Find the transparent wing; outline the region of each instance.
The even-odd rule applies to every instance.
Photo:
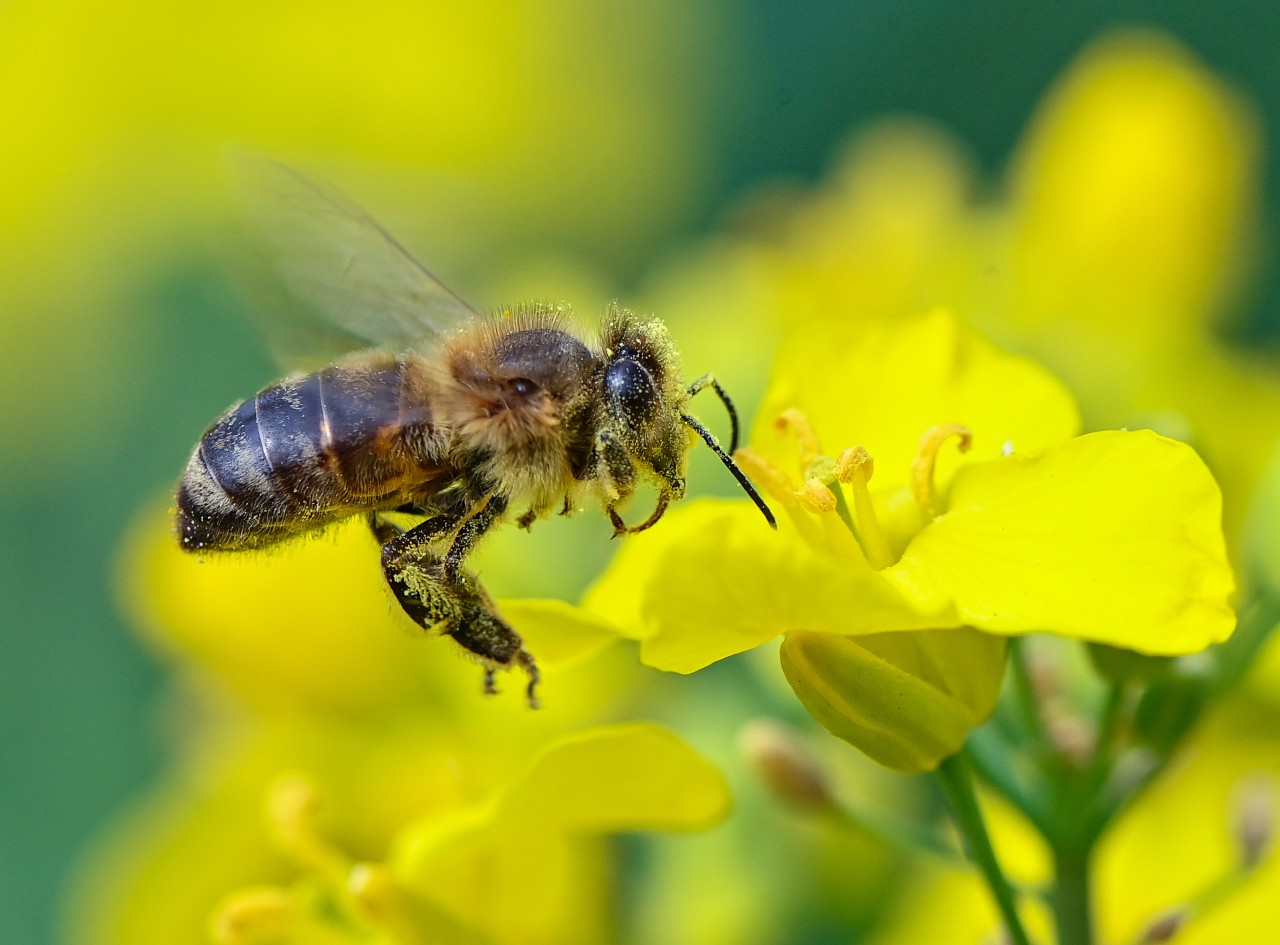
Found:
[[[277,268],[288,289],[322,318],[328,328],[358,344],[385,346],[400,350],[415,347],[477,315],[477,311],[435,278],[366,212],[337,191],[276,160],[237,153],[233,162],[249,199],[250,212],[277,255]]]

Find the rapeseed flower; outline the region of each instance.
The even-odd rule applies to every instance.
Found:
[[[797,202],[779,241],[742,245],[738,255],[753,260],[761,304],[790,323],[820,324],[907,318],[941,304],[955,309],[1001,344],[1035,357],[1064,380],[1078,399],[1088,429],[1148,427],[1195,445],[1223,487],[1226,532],[1236,540],[1280,432],[1280,384],[1272,364],[1227,339],[1256,260],[1259,130],[1250,105],[1172,38],[1144,29],[1108,33],[1084,49],[1033,114],[1001,187],[982,186],[963,144],[936,127],[901,119],[862,129],[813,196]],[[805,334],[783,326],[788,345],[805,346]]]
[[[1192,653],[1228,637],[1235,622],[1228,600],[1234,586],[1220,529],[1220,493],[1193,449],[1149,432],[1106,431],[1078,437],[1075,406],[1060,384],[1032,362],[1001,352],[942,311],[857,332],[841,347],[829,336],[825,359],[780,360],[761,415],[781,417],[779,431],[762,421],[740,461],[787,514],[777,537],[759,526],[742,502],[699,501],[674,510],[664,528],[630,541],[586,601],[587,607],[639,628],[644,662],[662,669],[690,672],[788,631],[820,631],[845,635],[969,626],[1002,636],[1042,631],[1158,654]],[[799,440],[793,473],[771,458],[787,451],[786,440]],[[825,457],[817,437],[840,446]],[[949,450],[952,439],[968,451]]]
[[[1225,532],[1236,539],[1276,434],[1275,383],[1219,340],[1213,331],[1246,276],[1254,192],[1254,134],[1248,108],[1175,43],[1144,33],[1120,33],[1086,51],[1034,123],[1005,195],[982,202],[963,152],[938,130],[900,122],[859,136],[843,165],[795,212],[780,241],[759,237],[705,259],[696,282],[750,287],[750,318],[772,312],[782,348],[750,447],[738,459],[786,515],[777,537],[763,533],[743,502],[697,503],[673,511],[667,529],[632,541],[585,603],[639,633],[646,663],[686,673],[785,633],[780,655],[789,683],[818,722],[883,763],[910,772],[938,765],[994,705],[1003,650],[983,652],[973,641],[1037,631],[1153,654],[1192,654],[1228,637],[1234,622],[1219,476],[1227,493]],[[1272,869],[1258,847],[1246,858],[1228,831],[1231,794],[1259,768],[1270,773],[1274,748],[1221,719],[1264,718],[1273,698],[1252,707],[1233,695],[1182,744],[1207,704],[1227,693],[1237,664],[1268,629],[1265,601],[1242,640],[1208,658],[1148,662],[1152,682],[1115,677],[1104,714],[1097,680],[1072,679],[1050,704],[1035,708],[1035,687],[1010,702],[1031,701],[1029,745],[1017,743],[1016,705],[980,735],[1007,749],[982,776],[1023,810],[985,803],[1000,860],[1024,887],[1046,889],[1063,942],[1090,939],[1092,914],[1103,940],[1134,941],[1176,919],[1190,940],[1266,941]],[[883,941],[966,941],[1000,921],[977,875],[925,866],[904,910],[882,928]],[[937,305],[959,309],[1009,345],[1036,352],[1081,393],[1082,411],[1043,370],[980,341]],[[1260,503],[1246,578],[1274,582],[1274,489]],[[1180,806],[1197,811],[1188,838],[1168,829]]]
[[[510,602],[555,691],[542,712],[530,712],[514,694],[483,700],[478,670],[457,659],[449,641],[415,639],[386,595],[368,529],[354,527],[268,555],[215,556],[202,563],[174,548],[167,529],[148,516],[132,546],[127,571],[131,605],[153,641],[187,677],[196,715],[185,720],[183,762],[98,851],[81,894],[76,941],[132,945],[196,939],[208,925],[219,943],[286,942],[593,942],[607,936],[614,920],[607,907],[611,857],[603,837],[620,830],[700,830],[725,816],[729,795],[720,774],[676,736],[653,723],[610,724],[640,682],[633,662],[616,651],[612,632],[556,602]]]

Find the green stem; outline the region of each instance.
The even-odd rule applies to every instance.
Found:
[[[1049,813],[1046,801],[1046,790],[1035,771],[1033,784],[1026,784],[1014,774],[1014,750],[991,726],[983,726],[972,731],[966,744],[968,759],[978,777],[1015,807],[1044,835],[1049,829]]]
[[[1058,942],[1073,945],[1089,945],[1093,940],[1092,911],[1089,864],[1090,854],[1089,849],[1066,843],[1060,838],[1052,845],[1055,867],[1055,886],[1052,897],[1053,912]]]
[[[934,856],[952,864],[960,864],[964,860],[959,850],[943,836],[915,822],[901,819],[881,811],[873,814],[845,806],[831,808],[831,815],[836,822],[849,829],[864,831],[891,846]]]
[[[1129,684],[1118,681],[1111,686],[1099,720],[1094,753],[1086,769],[1081,773],[1078,784],[1066,786],[1075,812],[1070,819],[1078,825],[1075,833],[1078,843],[1086,850],[1098,839],[1110,820],[1104,790],[1113,771],[1122,727],[1125,722],[1125,709],[1129,701]]]
[[[1016,637],[1009,640],[1010,654],[1009,666],[1019,718],[1025,730],[1032,750],[1041,756],[1046,752],[1049,743],[1040,714],[1039,703],[1027,663],[1026,642]]]
[[[1084,770],[1065,776],[1059,786],[1055,815],[1050,819],[1051,829],[1044,834],[1052,847],[1055,869],[1055,886],[1052,897],[1053,914],[1059,942],[1086,945],[1094,941],[1090,865],[1093,848],[1108,820],[1103,799],[1104,790],[1113,772],[1117,751],[1127,720],[1130,686],[1125,682],[1116,682],[1110,687],[1099,718],[1093,755]]]
[[[1212,651],[1216,659],[1215,688],[1219,694],[1235,688],[1254,663],[1259,652],[1266,644],[1272,633],[1280,622],[1280,600],[1274,592],[1264,588],[1258,592],[1244,605],[1238,608],[1238,626],[1231,638]]]
[[[967,843],[969,854],[982,872],[995,899],[1011,939],[1017,945],[1031,945],[1017,912],[1015,895],[996,858],[975,791],[969,762],[964,749],[960,752],[944,760],[935,774],[951,806],[957,827]]]
[[[1280,597],[1265,588],[1253,596],[1249,602],[1239,608],[1239,626],[1231,638],[1211,651],[1215,658],[1215,668],[1206,700],[1196,711],[1196,718],[1202,717],[1215,701],[1231,691],[1239,684],[1280,622]],[[1095,812],[1095,821],[1091,829],[1095,839],[1122,812],[1137,802],[1160,777],[1178,755],[1178,745],[1172,745],[1160,754],[1151,768],[1124,795],[1102,803]],[[1187,725],[1188,732],[1194,729],[1195,725]]]

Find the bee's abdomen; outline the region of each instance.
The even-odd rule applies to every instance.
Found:
[[[177,527],[182,546],[193,551],[260,547],[364,509],[381,506],[413,491],[433,470],[431,457],[423,455],[422,445],[430,442],[430,416],[425,403],[405,404],[405,362],[389,360],[370,367],[330,367],[321,372],[275,384],[227,411],[205,433],[187,465],[177,496]]]

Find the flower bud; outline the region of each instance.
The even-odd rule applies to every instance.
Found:
[[[1261,862],[1275,837],[1277,794],[1275,780],[1269,775],[1259,772],[1242,780],[1235,790],[1233,800],[1233,825],[1242,868],[1253,869]]]
[[[825,773],[794,731],[779,722],[769,719],[759,719],[745,724],[739,735],[739,747],[742,754],[775,795],[794,806],[808,810],[816,810],[832,806],[832,797]]]
[[[1139,945],[1157,945],[1171,941],[1182,931],[1190,917],[1189,912],[1184,909],[1173,909],[1156,918],[1145,928],[1139,941]]]
[[[1194,662],[1182,660],[1175,662],[1172,670],[1152,683],[1142,695],[1137,705],[1134,718],[1135,733],[1141,742],[1161,753],[1172,751],[1179,744],[1199,718],[1209,696],[1210,680],[1200,666]]]
[[[834,735],[845,740],[885,767],[908,773],[928,771],[961,748],[970,730],[988,717],[996,704],[1005,663],[1006,640],[968,629],[912,631],[849,637],[797,630],[787,634],[781,648],[781,666],[791,686],[810,714]]]

